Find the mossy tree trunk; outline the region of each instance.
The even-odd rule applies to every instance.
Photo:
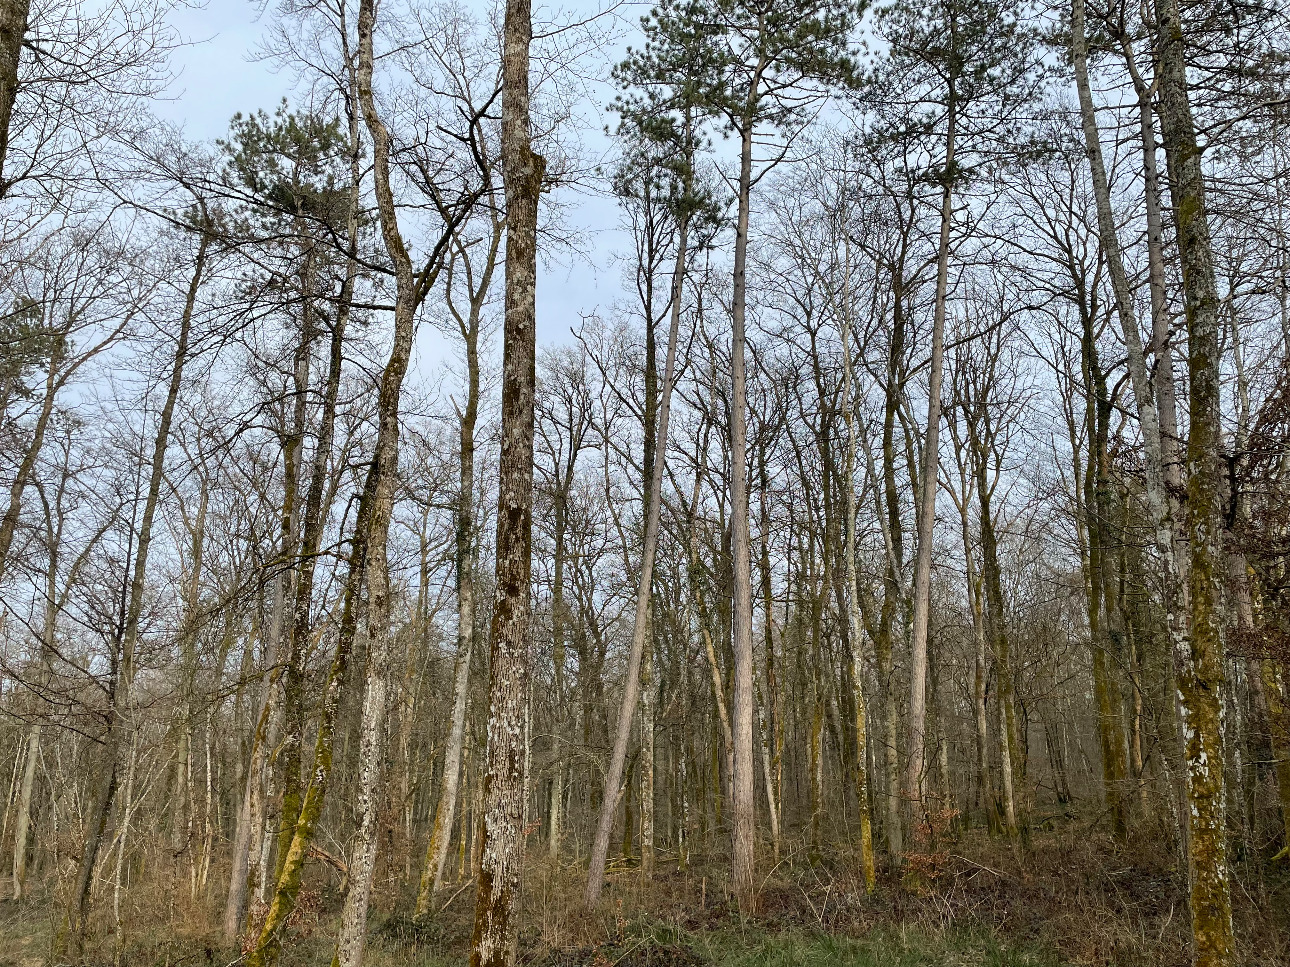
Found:
[[[1179,702],[1187,766],[1190,893],[1194,961],[1197,967],[1228,967],[1236,962],[1227,856],[1223,727],[1224,632],[1227,616],[1223,598],[1223,515],[1221,449],[1221,358],[1218,297],[1201,159],[1188,88],[1185,35],[1177,0],[1155,0],[1160,116],[1174,208],[1187,326],[1190,425],[1186,451],[1190,605],[1189,648],[1177,661]]]
[[[507,209],[501,437],[496,545],[496,590],[490,634],[489,725],[475,919],[470,967],[508,967],[515,961],[524,839],[521,827],[527,786],[524,740],[530,657],[532,520],[535,395],[537,217],[546,161],[533,150],[530,123],[529,52],[532,35],[531,0],[507,0],[503,24],[501,154]]]

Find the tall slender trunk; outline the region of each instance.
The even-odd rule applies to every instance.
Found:
[[[412,348],[419,284],[399,228],[390,171],[390,135],[376,109],[373,93],[375,0],[360,0],[357,27],[356,93],[373,147],[373,179],[382,238],[395,274],[394,340],[380,385],[377,419],[379,427],[371,472],[377,477],[372,488],[364,577],[367,588],[368,665],[361,714],[359,748],[359,826],[348,862],[349,880],[333,964],[339,967],[359,967],[363,960],[372,877],[374,872],[385,753],[385,725],[390,687],[390,592],[386,545],[394,503],[399,458],[400,400]]]
[[[459,417],[459,472],[455,527],[455,561],[458,611],[457,634],[458,642],[454,673],[453,709],[444,763],[443,781],[430,835],[415,909],[418,916],[428,914],[432,895],[442,883],[459,791],[471,657],[473,652],[475,619],[474,478],[475,438],[480,388],[478,336],[483,300],[490,282],[500,240],[500,231],[495,231],[489,251],[480,290],[470,293],[469,313],[462,328],[467,358],[467,398]]]
[[[628,657],[623,695],[590,858],[585,900],[590,906],[598,900],[602,887],[610,837],[622,785],[623,773],[635,710],[639,700],[640,668],[650,626],[650,594],[658,537],[667,440],[686,264],[688,223],[683,217],[679,226],[678,247],[672,282],[670,319],[663,385],[659,404],[657,438],[648,489],[646,525],[638,586],[631,647]],[[649,751],[652,759],[652,734]]]
[[[1015,698],[1001,577],[987,468],[989,448],[978,437],[977,424],[969,418],[968,434],[973,450],[974,474],[980,513],[980,539],[982,558],[982,588],[987,607],[985,624],[992,649],[998,686],[996,703],[1000,749],[1000,772],[1005,828],[1009,836],[1015,837],[1018,833],[1018,799],[1016,785],[1021,776],[1018,734],[1015,715]]]
[[[904,782],[904,794],[911,804],[915,829],[923,823],[924,762],[927,677],[927,644],[930,614],[931,571],[937,486],[939,473],[939,433],[950,244],[956,157],[957,99],[952,79],[948,95],[948,108],[937,263],[937,271],[929,377],[927,425],[923,443],[923,458],[920,500],[918,504],[917,535],[912,610],[908,757]]]
[[[732,387],[729,413],[732,582],[733,586],[732,639],[734,658],[732,706],[733,754],[732,798],[732,852],[731,883],[741,911],[750,913],[754,900],[754,842],[755,828],[753,723],[754,719],[751,566],[747,453],[747,400],[745,346],[746,270],[752,173],[753,124],[755,94],[760,82],[758,78],[750,89],[748,118],[742,129],[733,274],[731,355]]]
[[[154,517],[159,499],[172,420],[188,356],[191,325],[211,238],[203,226],[177,335],[176,346],[166,397],[159,415],[149,470],[148,488],[139,525],[121,639],[120,664],[112,678],[110,705],[106,719],[107,731],[101,760],[107,762],[107,772],[88,826],[89,838],[83,851],[69,918],[73,932],[74,953],[79,953],[87,928],[94,868],[117,788],[120,717],[123,710],[128,714],[132,681]]]
[[[1282,858],[1290,855],[1290,693],[1282,664],[1274,659],[1264,658],[1257,663],[1266,704],[1269,728],[1269,743],[1275,763],[1275,774],[1281,807],[1283,845],[1278,855]]]
[[[1183,488],[1183,466],[1180,458],[1176,390],[1170,318],[1167,296],[1160,180],[1157,155],[1158,149],[1152,101],[1152,88],[1144,80],[1137,69],[1131,38],[1122,31],[1117,34],[1138,101],[1139,133],[1142,147],[1152,333],[1151,344],[1157,364],[1150,374],[1159,430],[1159,448],[1168,505],[1174,516],[1174,525],[1180,539],[1175,541],[1175,566],[1181,573],[1186,571],[1185,550],[1183,546],[1179,495]],[[1077,69],[1077,83],[1088,89],[1085,49],[1075,51],[1084,63]],[[1096,115],[1092,115],[1093,146],[1097,155],[1095,162],[1104,169],[1100,156],[1100,140],[1096,135]],[[1071,40],[1086,49],[1083,34],[1083,7],[1072,15],[1080,16],[1080,34]],[[1129,337],[1130,367],[1138,367],[1136,347]],[[1088,116],[1091,112],[1091,90],[1089,96],[1090,109],[1086,109],[1081,98],[1081,111],[1085,118],[1085,133],[1089,132]],[[1172,588],[1173,595],[1185,595],[1185,589]],[[1114,221],[1104,233],[1114,235]],[[1104,232],[1099,209],[1099,234]]]
[[[730,779],[733,769],[733,734],[719,662],[710,626],[706,597],[700,578],[697,530],[697,509],[701,477],[696,475],[689,516],[690,521],[688,541],[690,576],[701,635],[709,669],[713,692],[713,700],[721,733],[720,749],[724,756],[726,780]],[[714,800],[718,817],[721,810],[721,768],[716,770],[718,780],[714,787]],[[714,757],[718,752],[714,746]]]
[[[297,582],[291,633],[294,649],[302,653],[310,634],[312,597],[316,560],[325,521],[322,512],[327,471],[333,446],[336,408],[343,363],[343,340],[351,313],[357,273],[361,142],[355,105],[349,105],[349,190],[348,194],[346,268],[329,346],[328,373],[317,445],[306,502],[300,578]],[[269,679],[266,688],[234,837],[232,870],[224,917],[224,942],[232,945],[245,919],[251,845],[253,841],[254,807],[264,749],[264,735],[272,708],[276,679]],[[312,822],[304,816],[305,804],[311,792],[317,797],[323,795],[330,770],[331,723],[322,721],[316,741],[314,770],[290,825],[291,838],[285,838],[278,878],[274,885],[274,902],[278,902],[279,888],[291,848],[301,832],[301,821],[312,835]],[[368,511],[360,504],[345,593],[347,614],[353,615],[366,542],[364,531]],[[337,703],[348,665],[348,643],[343,626],[326,688]],[[294,893],[282,894],[288,906],[294,906]],[[326,756],[318,755],[326,743]],[[328,708],[324,699],[324,720]],[[346,50],[346,63],[352,62]]]
[[[464,739],[468,692],[469,669],[473,647],[474,602],[472,585],[468,592],[459,587],[458,611],[459,617],[458,648],[454,670],[454,692],[452,716],[444,764],[443,781],[430,835],[415,908],[416,916],[429,914],[433,894],[442,884],[461,778],[461,761]],[[461,627],[468,617],[469,623]]]
[[[656,688],[654,662],[654,651],[651,631],[647,631],[645,651],[642,658],[641,675],[641,693],[640,790],[639,796],[641,873],[647,877],[652,874],[654,866],[655,812],[655,730]]]
[[[874,642],[875,653],[883,695],[884,717],[884,769],[886,790],[884,828],[888,858],[893,869],[900,864],[903,851],[898,735],[899,731],[899,711],[894,671],[893,626],[906,600],[901,571],[904,565],[904,548],[899,495],[896,482],[895,424],[903,386],[901,361],[904,353],[905,323],[903,281],[898,265],[893,273],[893,320],[887,358],[882,447],[883,502],[886,515],[884,534],[887,553],[883,601],[880,612],[878,634]]]
[[[824,658],[822,644],[823,592],[817,585],[812,588],[810,607],[811,633],[810,637],[811,693],[812,700],[811,721],[808,743],[808,766],[810,786],[810,821],[809,848],[812,861],[820,859],[823,844],[824,780],[823,764],[826,705],[826,690],[824,682]],[[811,576],[814,577],[814,535],[807,538],[811,550]]]
[[[1108,645],[1115,645],[1109,622],[1115,613],[1114,605],[1107,602],[1109,556],[1111,552],[1109,453],[1107,440],[1113,407],[1098,354],[1092,320],[1085,310],[1082,352],[1085,383],[1089,388],[1085,415],[1090,456],[1085,468],[1083,505],[1086,522],[1088,548],[1087,567],[1088,622],[1105,798],[1115,838],[1125,840],[1128,832],[1128,818],[1124,784],[1127,773],[1125,736],[1119,690],[1114,675],[1115,662],[1108,652]]]
[[[36,766],[41,744],[41,721],[35,720],[29,726],[18,794],[13,857],[13,900],[21,900],[25,877]],[[41,638],[41,668],[39,674],[43,684],[47,679],[47,663],[54,655],[57,642],[57,621],[61,606],[57,583],[61,554],[59,546],[60,536],[58,527],[49,533],[50,550],[45,578],[45,605],[44,626]]]
[[[295,635],[296,628],[286,619],[292,600],[309,610],[310,600],[301,601],[296,593],[303,579],[298,566],[304,559],[300,539],[301,514],[299,504],[300,478],[306,428],[312,347],[315,336],[310,298],[313,252],[308,252],[301,274],[300,296],[303,309],[300,334],[293,361],[292,412],[283,439],[284,486],[277,557],[272,622],[275,649],[285,643],[285,665],[282,682],[281,707],[277,710],[283,733],[272,760],[277,769],[274,775],[280,798],[276,835],[262,841],[262,871],[266,873],[269,854],[276,843],[274,879],[280,876],[302,801],[302,762],[306,711],[305,700],[304,640]],[[267,890],[267,876],[261,875],[260,890]]]
[[[781,837],[779,804],[776,787],[772,732],[768,720],[768,711],[770,704],[758,690],[757,700],[758,724],[762,739],[761,744],[761,753],[762,769],[775,859],[778,863]]]
[[[851,677],[854,696],[856,747],[853,767],[860,831],[861,866],[867,890],[872,892],[876,885],[876,876],[869,797],[869,781],[867,767],[867,712],[863,692],[863,665],[861,647],[863,631],[860,613],[856,554],[857,532],[857,510],[854,479],[857,459],[857,433],[854,409],[856,404],[851,349],[850,292],[850,250],[847,242],[845,272],[844,303],[842,308],[843,402],[848,438],[844,481],[845,499],[844,559],[847,588],[846,598],[852,664]]]
[[[373,169],[382,236],[394,266],[396,285],[393,346],[381,380],[378,404],[378,437],[357,511],[336,647],[326,684],[315,745],[314,770],[304,793],[265,921],[255,945],[247,957],[248,967],[272,967],[280,955],[283,930],[296,905],[304,862],[319,819],[332,773],[337,718],[359,619],[361,585],[368,583],[368,672],[360,729],[360,830],[348,866],[349,880],[335,960],[347,965],[361,963],[366,926],[366,907],[375,852],[375,821],[383,752],[383,731],[388,685],[388,581],[385,552],[398,456],[398,403],[410,352],[417,290],[408,256],[399,234],[389,176],[389,136],[374,109],[371,90],[374,7],[366,1],[359,9],[359,47],[355,61],[344,49],[346,63],[352,65],[350,81],[373,142]],[[357,179],[351,187],[350,231],[352,260]],[[351,118],[352,174],[358,143],[356,116]]]
[[[205,549],[205,533],[209,502],[209,488],[203,478],[191,535],[191,571],[184,583],[183,598],[183,611],[178,632],[180,655],[181,705],[172,802],[180,805],[172,821],[172,850],[176,859],[191,846],[195,816],[195,803],[192,784],[193,768],[192,742],[196,700],[194,685],[197,670],[196,647],[196,632]]]
[[[482,853],[479,869],[470,967],[510,967],[516,956],[523,847],[522,821],[527,787],[524,728],[528,689],[534,432],[537,216],[546,161],[533,151],[530,126],[529,53],[532,36],[531,0],[507,0],[503,26],[501,151],[507,210],[507,247],[505,271],[503,378],[496,551],[496,591],[490,635],[489,738],[483,790]]]
[[[761,553],[759,564],[764,625],[764,651],[766,692],[765,701],[758,704],[765,710],[762,719],[763,746],[767,760],[765,767],[768,805],[772,836],[774,862],[779,863],[781,846],[782,772],[783,729],[780,711],[780,690],[776,671],[774,602],[771,579],[770,546],[769,477],[765,445],[759,453],[760,483],[759,489]]]
[[[329,341],[328,367],[320,422],[303,512],[300,516],[299,557],[294,569],[294,601],[289,635],[286,694],[292,696],[289,705],[302,701],[303,677],[299,665],[306,651],[312,630],[313,593],[317,561],[325,524],[324,495],[327,488],[327,471],[331,463],[337,403],[343,364],[343,343],[350,315],[357,268],[357,196],[355,188],[351,186],[348,254],[340,298]],[[302,802],[301,759],[303,736],[303,709],[289,708],[286,715],[294,719],[289,727],[292,756],[290,782],[283,788],[283,812],[279,837],[278,874],[293,838]],[[306,272],[302,301],[304,308],[302,347],[307,354],[313,330],[311,295],[313,268]],[[296,390],[303,401],[307,382]],[[351,124],[351,143],[357,143],[357,135]],[[351,176],[356,184],[357,176],[351,166]],[[313,263],[312,252],[306,261]],[[300,431],[303,436],[303,412]]]
[[[277,676],[269,675],[266,680],[259,712],[253,721],[254,725],[251,743],[251,753],[243,783],[242,796],[234,831],[230,875],[223,921],[223,940],[228,947],[234,945],[243,927],[246,915],[252,845],[256,823],[256,814],[268,716],[271,712],[272,696]]]
[[[569,474],[565,474],[562,479],[558,479],[553,497],[554,537],[552,576],[551,615],[555,702],[556,714],[562,717],[567,697],[565,678],[566,646],[565,583],[566,563],[567,503]],[[573,770],[562,761],[558,761],[552,789],[553,802],[549,817],[548,846],[551,859],[559,859],[562,831],[563,811],[557,793],[562,797],[564,772],[568,768],[572,777]],[[589,725],[585,704],[589,697],[584,695],[583,731],[585,736]],[[583,653],[580,645],[577,650],[580,659],[579,676],[580,680],[585,666],[582,661]],[[572,465],[576,457],[577,448],[571,445],[568,466]]]
[[[1155,135],[1149,92],[1136,70],[1130,48],[1121,41],[1138,97],[1148,219],[1149,278],[1151,291],[1153,343],[1157,358],[1153,389],[1117,233],[1088,74],[1084,0],[1072,0],[1071,51],[1085,143],[1097,208],[1099,238],[1106,257],[1127,353],[1131,385],[1139,417],[1146,457],[1144,461],[1146,493],[1153,524],[1153,535],[1162,567],[1162,587],[1167,626],[1176,670],[1182,670],[1190,660],[1186,536],[1182,528],[1184,516],[1179,497],[1184,479],[1178,453],[1178,435],[1173,366],[1165,292]],[[1185,715],[1180,706],[1175,709],[1180,719]]]
[[[978,577],[969,517],[970,491],[966,467],[960,462],[961,496],[959,506],[965,566],[966,588],[972,623],[974,649],[972,701],[976,758],[975,799],[985,813],[987,826],[992,831],[997,830],[996,792],[990,768],[986,688],[987,670],[987,647],[983,605],[984,590]],[[963,449],[956,438],[956,449]]]
[[[333,769],[337,720],[361,609],[359,598],[367,555],[370,516],[375,490],[377,465],[374,460],[369,466],[355,522],[337,640],[324,691],[316,738],[313,770],[303,798],[293,837],[259,935],[246,957],[247,967],[274,967],[281,952],[282,932],[295,907],[300,888],[303,864],[321,813]],[[261,729],[268,714],[266,707],[261,720]]]
[[[33,722],[28,731],[22,775],[18,795],[12,871],[13,877],[13,899],[17,901],[22,898],[29,844],[29,832],[36,763],[40,748],[41,725]]]
[[[131,821],[135,805],[135,784],[137,772],[138,746],[138,731],[132,736],[130,754],[126,771],[126,780],[116,840],[117,851],[113,876],[113,963],[118,967],[122,963],[125,939],[121,902],[124,883],[124,864]]]
[[[1224,677],[1224,631],[1221,466],[1221,358],[1217,293],[1200,152],[1189,97],[1183,27],[1177,0],[1155,0],[1158,40],[1160,115],[1174,207],[1187,324],[1190,425],[1187,446],[1187,499],[1190,564],[1187,584],[1190,595],[1190,647],[1177,672],[1187,764],[1190,894],[1195,965],[1199,967],[1226,967],[1236,962],[1227,856],[1223,743],[1222,684]]]
[[[1072,0],[1071,50],[1086,151],[1094,188],[1099,239],[1105,254],[1128,359],[1130,379],[1146,451],[1146,494],[1153,518],[1153,534],[1164,568],[1165,603],[1174,652],[1182,655],[1187,649],[1184,612],[1186,608],[1181,546],[1175,540],[1176,500],[1170,497],[1170,489],[1177,493],[1182,481],[1181,467],[1177,458],[1177,422],[1162,265],[1154,134],[1148,97],[1142,122],[1148,199],[1150,276],[1153,312],[1153,340],[1159,360],[1153,389],[1118,235],[1088,73],[1084,21],[1085,0]]]

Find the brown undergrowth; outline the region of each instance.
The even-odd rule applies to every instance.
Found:
[[[527,870],[519,960],[530,967],[696,967],[707,964],[1015,964],[1183,967],[1189,963],[1185,875],[1169,850],[1150,840],[1123,846],[1075,822],[1065,828],[1033,833],[1028,843],[1012,845],[976,829],[945,839],[899,875],[884,871],[875,894],[866,896],[856,856],[847,848],[828,850],[811,863],[805,850],[787,851],[778,863],[762,855],[756,914],[742,918],[725,891],[722,857],[694,858],[686,870],[662,857],[651,878],[621,863],[612,870],[602,903],[592,911],[581,904],[585,866],[552,863],[535,851]],[[218,943],[219,898],[203,903],[188,900],[185,891],[136,882],[124,928],[122,965],[229,965],[239,957]],[[474,891],[472,884],[448,885],[430,917],[411,918],[412,896],[386,893],[374,907],[367,963],[373,967],[446,967],[464,963],[470,944]],[[1233,868],[1235,917],[1242,964],[1254,967],[1290,965],[1290,873],[1284,865],[1257,869],[1248,861]],[[329,963],[341,896],[321,865],[306,872],[317,892],[290,932],[283,967],[308,967]],[[21,904],[0,906],[0,963],[34,967],[48,960],[51,894]],[[110,919],[103,917],[85,963],[111,964],[115,951]]]
[[[688,873],[666,868],[646,882],[633,870],[612,876],[601,909],[589,914],[578,905],[581,870],[534,870],[528,899],[529,949],[585,949],[598,943],[621,944],[625,932],[649,923],[666,926],[682,936],[736,928],[770,933],[819,931],[849,937],[913,929],[927,938],[964,932],[985,934],[1013,945],[1051,951],[1062,964],[1126,967],[1183,967],[1190,963],[1186,876],[1170,851],[1148,840],[1118,846],[1109,837],[1075,825],[1060,830],[1032,833],[1027,843],[1011,844],[975,830],[939,842],[934,853],[924,854],[900,876],[885,870],[875,894],[866,896],[857,858],[847,848],[829,852],[812,865],[794,853],[772,867],[766,862],[755,917],[742,919],[721,887],[721,872],[698,863]],[[1233,868],[1235,917],[1242,964],[1257,967],[1290,965],[1290,871],[1284,866],[1257,869],[1247,863]]]

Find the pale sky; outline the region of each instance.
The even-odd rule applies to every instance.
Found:
[[[259,5],[249,0],[206,0],[205,6],[175,9],[170,21],[191,44],[175,52],[172,62],[176,77],[167,100],[157,103],[154,109],[161,118],[181,125],[190,139],[209,140],[225,135],[230,118],[239,111],[272,110],[285,96],[291,99],[291,76],[251,57],[265,29]],[[610,198],[564,193],[559,199],[566,208],[565,225],[586,234],[581,244],[587,258],[560,257],[561,264],[543,265],[538,291],[538,327],[540,344],[570,341],[569,328],[578,324],[581,315],[596,312],[608,315],[613,304],[622,298],[621,270],[610,254],[624,250],[625,236],[617,230],[618,214]],[[454,350],[433,332],[424,332],[418,337],[416,368],[427,374],[438,369],[443,354]],[[589,137],[598,143],[593,150],[603,150],[604,137],[596,133],[607,121],[594,118]],[[593,8],[594,0],[574,0],[573,6]],[[470,6],[482,6],[486,0],[466,0]],[[602,105],[588,104],[588,113]]]

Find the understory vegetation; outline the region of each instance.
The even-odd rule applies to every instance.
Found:
[[[1133,967],[1168,967],[1190,963],[1185,877],[1169,855],[1141,842],[1126,850],[1090,830],[1089,817],[1067,817],[1035,834],[1024,854],[972,830],[949,836],[918,877],[883,878],[879,894],[867,896],[856,855],[843,850],[824,864],[807,864],[800,852],[767,871],[753,914],[743,917],[724,886],[725,871],[718,857],[705,858],[683,872],[662,856],[652,878],[622,863],[611,869],[605,904],[590,912],[581,901],[580,868],[536,859],[527,866],[521,929],[521,963],[538,967],[968,967],[1078,967],[1102,963]],[[161,855],[132,894],[130,920],[139,926],[121,962],[140,965],[224,965],[238,958],[219,938],[218,910],[163,887],[171,873]],[[417,917],[412,911],[415,898],[407,890],[382,897],[371,927],[367,961],[375,967],[455,967],[468,961],[473,923],[469,882],[449,884],[434,910]],[[1289,876],[1239,864],[1235,875],[1255,892],[1239,891],[1234,910],[1245,965],[1282,965],[1290,953]],[[303,897],[281,963],[293,967],[329,964],[342,893],[340,880],[323,866],[310,877],[316,888]],[[29,967],[48,963],[59,910],[46,894],[6,908],[0,924],[0,962]],[[87,953],[86,963],[111,963],[111,943]],[[377,870],[378,882],[398,884],[397,870]]]

